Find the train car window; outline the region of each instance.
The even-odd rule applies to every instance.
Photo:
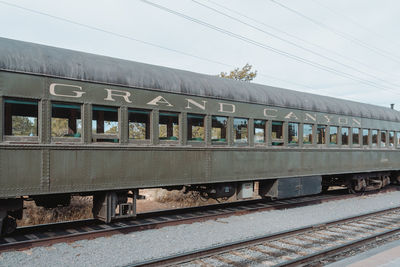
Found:
[[[21,99],[5,99],[4,102],[5,106],[4,113],[5,111],[4,129],[5,127],[4,134],[8,136],[38,136],[38,101]]]
[[[378,130],[373,130],[371,131],[372,139],[372,146],[377,146],[378,142]]]
[[[205,139],[205,130],[204,125],[205,115],[189,114],[187,116],[187,126],[188,126],[187,130],[188,132],[187,137],[189,141],[204,141]]]
[[[150,116],[151,112],[146,110],[142,110],[128,109],[128,121],[129,135],[129,139],[138,140],[146,140],[150,139]]]
[[[272,121],[272,130],[271,134],[272,140],[272,145],[275,146],[283,146],[284,142],[283,137],[283,122],[277,121]]]
[[[341,129],[342,145],[349,145],[349,129],[348,127],[344,127]]]
[[[336,145],[337,143],[338,145],[338,127],[334,126],[330,126],[329,128],[330,136],[330,144]]]
[[[352,131],[352,144],[354,145],[358,145],[360,144],[359,140],[360,136],[359,137],[360,133],[360,129],[358,128],[353,128]]]
[[[389,147],[394,147],[394,131],[389,131]]]
[[[368,146],[369,144],[369,129],[363,129],[363,146]]]
[[[266,121],[264,120],[254,120],[254,142],[257,143],[265,143],[266,141],[266,134],[265,136],[266,130],[265,132],[266,126]]]
[[[92,138],[93,142],[108,142],[119,143],[118,131],[119,133],[118,116],[118,108],[101,106],[93,106],[92,111]]]
[[[318,125],[317,128],[317,144],[325,144],[326,142],[325,138],[326,136],[326,126],[324,125]]]
[[[397,144],[397,148],[400,148],[400,132],[396,132]]]
[[[248,119],[240,118],[235,118],[233,119],[234,135],[234,142],[237,143],[244,143],[248,142]]]
[[[313,140],[313,125],[311,124],[304,124],[303,127],[303,144],[312,144]]]
[[[159,117],[159,139],[162,140],[179,140],[179,114],[177,113],[164,112],[160,112]]]
[[[288,144],[295,145],[297,145],[299,141],[299,123],[294,123],[290,122],[289,124],[288,122]]]
[[[81,106],[82,105],[63,103],[52,103],[51,133],[52,137],[80,138],[82,135]]]
[[[381,147],[386,147],[386,140],[387,132],[385,131],[381,131]]]
[[[226,136],[227,130],[227,123],[228,119],[227,117],[217,116],[212,116],[212,130],[211,132],[212,142],[224,142],[228,141],[226,140],[227,134]]]

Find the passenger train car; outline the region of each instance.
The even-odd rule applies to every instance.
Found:
[[[23,200],[34,200],[38,206],[51,207],[69,204],[71,195],[93,195],[93,216],[108,222],[115,218],[135,216],[138,189],[160,187],[174,190],[185,186],[187,191],[198,191],[205,198],[222,198],[237,195],[238,200],[250,197],[254,194],[254,183],[258,182],[258,193],[263,197],[280,198],[319,193],[331,185],[343,185],[353,192],[380,188],[392,181],[397,182],[400,168],[400,113],[392,109],[251,83],[237,81],[201,74],[7,39],[0,39],[0,227],[6,235],[16,227],[15,220],[22,217]]]

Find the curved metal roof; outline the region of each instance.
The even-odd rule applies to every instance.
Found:
[[[84,81],[105,83],[124,86],[150,89],[155,90],[236,101],[313,111],[393,121],[400,121],[400,112],[388,108],[307,93],[246,82],[241,82],[209,75],[199,74],[191,72],[113,58],[25,42],[8,39],[0,37],[0,69],[3,70],[51,76]]]

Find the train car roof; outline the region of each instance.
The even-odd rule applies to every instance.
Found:
[[[136,62],[53,47],[3,38],[0,38],[0,70],[34,74],[91,82],[103,83],[138,88],[142,88],[189,95],[214,98],[232,101],[236,101],[304,110],[392,121],[400,121],[400,112],[388,108],[329,97],[252,83],[236,81],[219,77]]]

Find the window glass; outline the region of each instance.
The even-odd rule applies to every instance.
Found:
[[[371,131],[372,139],[372,146],[377,146],[378,142],[378,130],[373,130]]]
[[[393,147],[394,145],[394,131],[390,131],[389,134],[389,147]]]
[[[317,130],[317,144],[325,144],[326,142],[325,143],[326,131],[326,126],[324,125],[318,125]]]
[[[358,145],[360,144],[359,139],[360,129],[358,128],[353,128],[352,131],[352,141],[353,145]]]
[[[299,124],[297,123],[290,123],[292,122],[288,123],[288,144],[298,144],[299,140]]]
[[[212,116],[212,141],[217,142],[226,142],[226,138],[227,122],[227,117],[216,116]]]
[[[92,130],[93,134],[102,134],[117,135],[119,130],[118,123],[118,109],[113,107],[93,106],[92,123]],[[112,137],[107,137],[106,135],[101,137],[94,136],[92,141],[99,142],[118,142],[118,138]]]
[[[205,132],[204,123],[205,115],[189,114],[187,116],[188,126],[188,130],[187,128],[188,133],[187,138],[191,141],[204,141],[205,139]]]
[[[128,109],[128,120],[129,126],[128,124],[129,132],[129,139],[139,140],[143,140],[150,139],[150,111],[142,110]]]
[[[342,145],[348,145],[349,143],[349,128],[345,127],[343,127],[341,131],[342,143]]]
[[[396,132],[397,140],[397,148],[400,148],[400,132]]]
[[[5,114],[4,127],[5,127],[4,134],[11,136],[38,136],[38,102],[33,100],[13,99],[5,99],[5,111],[4,109]]]
[[[266,121],[264,120],[254,120],[254,142],[257,143],[265,143],[266,139],[265,137]]]
[[[337,144],[338,142],[338,138],[337,140],[338,134],[338,127],[334,126],[330,126],[329,128],[330,132],[330,144]]]
[[[271,131],[272,137],[272,145],[275,146],[281,146],[284,144],[283,135],[283,122],[276,121],[272,121],[272,133]]]
[[[304,124],[303,127],[303,144],[312,144],[312,137],[313,125],[311,124]]]
[[[248,141],[248,119],[238,118],[234,118],[233,122],[234,130],[234,142],[239,143],[244,143]]]
[[[369,144],[369,129],[363,129],[363,146],[368,146]]]
[[[51,129],[51,133],[53,137],[65,137],[80,138],[82,134],[81,108],[81,106],[76,104],[56,103],[52,103],[52,110]]]
[[[385,131],[381,131],[381,147],[386,147],[386,140],[387,136],[386,138],[387,132]]]
[[[162,140],[179,140],[179,115],[176,113],[164,112],[160,112],[159,117],[159,139]]]

